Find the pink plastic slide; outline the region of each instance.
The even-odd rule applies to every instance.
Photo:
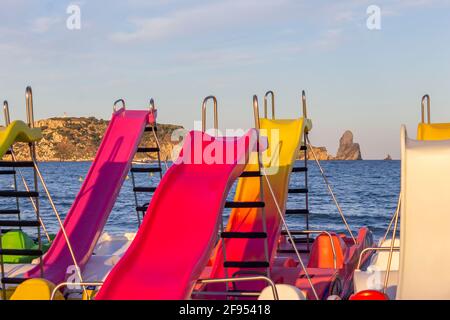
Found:
[[[91,166],[87,176],[64,222],[64,226],[77,260],[78,265],[82,269],[90,257],[112,209],[124,181],[129,171],[131,163],[147,124],[154,121],[154,114],[150,111],[128,111],[121,109],[114,113],[98,151],[95,159]],[[75,270],[71,271],[67,268],[74,265],[63,233],[59,231],[49,250],[44,257],[44,278],[57,284],[65,281],[68,271],[73,275]],[[24,277],[36,278],[41,276],[39,265],[27,272]]]
[[[241,138],[214,138],[202,132],[192,131],[187,135],[179,158],[166,173],[153,197],[141,226],[134,240],[124,256],[113,269],[95,299],[112,300],[130,300],[134,299],[147,300],[157,299],[172,300],[189,298],[195,283],[208,261],[216,242],[222,213],[227,195],[233,183],[242,173],[251,152],[256,149],[256,131],[253,129]]]

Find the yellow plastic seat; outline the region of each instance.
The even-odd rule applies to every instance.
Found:
[[[54,284],[44,279],[35,278],[27,280],[18,286],[12,295],[10,300],[50,300],[53,291],[55,287]],[[61,292],[57,291],[53,300],[65,300]]]
[[[0,128],[0,160],[9,148],[16,142],[22,142],[29,143],[36,142],[42,139],[42,134],[41,129],[37,128],[30,128],[27,124],[22,121],[14,121],[5,128]]]

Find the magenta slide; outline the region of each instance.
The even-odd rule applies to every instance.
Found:
[[[149,111],[128,111],[123,108],[114,113],[100,146],[95,159],[79,192],[64,221],[64,226],[74,252],[78,265],[82,269],[90,257],[112,209],[124,181],[129,171],[134,156],[146,126],[153,118],[153,114]],[[56,284],[65,281],[69,267],[75,265],[68,249],[67,243],[61,229],[43,259],[44,271],[44,278]],[[25,277],[36,278],[41,276],[39,265],[25,273]]]
[[[153,197],[141,226],[133,242],[123,257],[111,271],[97,295],[96,300],[176,300],[189,298],[196,281],[206,265],[216,243],[222,213],[227,195],[234,182],[244,170],[250,154],[256,147],[256,132],[253,128],[245,135],[239,138],[214,138],[202,132],[192,131],[186,137],[179,158],[165,174]]]

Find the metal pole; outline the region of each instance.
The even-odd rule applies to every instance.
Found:
[[[304,90],[302,92],[302,100],[303,116],[305,118],[307,118],[307,109],[306,94]]]
[[[32,89],[29,85],[26,89],[26,103],[27,121],[30,128],[34,128],[34,117],[33,102],[33,98]]]
[[[400,194],[399,196],[396,210],[392,218],[391,219],[387,229],[381,242],[381,244],[383,244],[385,240],[386,240],[392,225],[394,223],[396,216],[401,204],[400,201]]]
[[[113,105],[113,112],[116,112],[117,110],[117,106],[119,103],[122,104],[122,108],[125,109],[126,107],[125,100],[123,99],[119,99],[115,101]]]
[[[258,168],[261,173],[264,164],[262,162],[260,142],[260,129],[259,108],[258,99],[255,94],[253,97],[253,105],[255,122],[255,126],[257,134],[257,154]],[[263,221],[262,225],[263,231],[267,236],[267,221],[265,207],[261,208],[261,213]],[[264,241],[264,252],[266,261],[270,263],[270,260],[268,244],[268,238],[266,237]],[[264,202],[264,186],[262,174],[259,179],[260,181],[260,189],[259,196],[261,202]],[[270,276],[270,265],[266,270],[268,278]]]
[[[394,226],[391,243],[391,246],[389,254],[387,268],[385,277],[384,282],[383,293],[385,293],[386,295],[389,280],[391,264],[392,264],[392,259],[394,248],[395,241],[398,223],[399,214],[400,210],[397,210],[396,216],[395,219]],[[400,200],[399,198],[399,202],[400,204]]]
[[[429,124],[431,120],[430,113],[431,115],[430,109],[431,105],[430,96],[427,94],[422,97],[421,106],[421,113],[422,113],[421,117],[422,123],[425,123],[425,100],[427,100],[427,115],[428,119],[427,120],[428,124]]]
[[[8,126],[10,123],[11,122],[10,119],[9,105],[7,101],[5,100],[3,104],[3,108],[5,121],[5,126]]]
[[[0,254],[0,261],[1,273],[2,279],[5,278],[4,258],[3,254]],[[7,300],[7,295],[5,282],[1,281],[2,291],[2,298],[3,300]],[[0,250],[2,250],[2,242],[0,239]],[[1,226],[0,228],[0,235],[1,233]]]
[[[342,219],[344,223],[346,228],[350,235],[354,243],[357,244],[357,241],[352,232],[349,226],[341,208],[335,196],[330,184],[316,155],[309,140],[309,138],[307,135],[307,139],[308,147],[310,148],[316,163],[327,187]]]
[[[209,96],[204,99],[202,106],[202,131],[205,132],[206,130],[206,111],[207,103],[209,100],[213,100],[214,116],[214,123],[215,135],[217,138],[218,134],[218,115],[217,100],[215,96]]]
[[[272,119],[275,119],[275,96],[273,91],[267,91],[264,97],[264,118],[268,118],[267,105],[267,99],[269,95],[271,96],[272,108]]]
[[[263,174],[267,182],[267,184],[273,200],[275,204],[280,218],[282,222],[288,236],[289,240],[290,240],[296,255],[303,270],[316,300],[320,300],[311,278],[307,269],[295,244],[294,238],[293,237],[290,231],[283,213],[277,200],[273,189],[268,178],[264,168],[262,168],[263,170]]]

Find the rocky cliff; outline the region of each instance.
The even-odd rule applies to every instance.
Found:
[[[325,147],[313,147],[314,152],[319,161],[330,160],[362,160],[362,158],[359,144],[353,142],[353,134],[351,131],[347,130],[340,139],[339,144],[338,151],[336,156],[330,155]],[[314,160],[313,152],[309,151],[308,154],[308,160]],[[299,157],[300,160],[304,160],[304,156],[303,152],[300,152]]]
[[[354,143],[353,138],[353,134],[351,131],[347,130],[340,139],[339,146],[336,156],[333,160],[362,160],[362,158],[359,144],[358,143]]]
[[[53,118],[37,121],[35,126],[42,128],[43,138],[37,145],[37,156],[39,161],[88,161],[94,158],[103,136],[108,125],[109,121],[93,118],[75,118]],[[171,155],[175,142],[171,141],[172,132],[177,129],[182,129],[182,127],[176,125],[158,124],[157,137],[161,144],[161,156],[163,160]],[[28,149],[25,144],[17,144],[15,151],[19,159],[25,159],[29,156]],[[155,140],[152,132],[146,132],[140,145],[147,146],[156,146]],[[144,159],[145,155],[139,154],[136,159]]]

